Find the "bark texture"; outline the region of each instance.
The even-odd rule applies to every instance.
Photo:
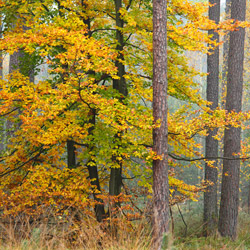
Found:
[[[87,165],[88,170],[89,174],[89,178],[90,178],[93,191],[94,200],[98,203],[95,206],[95,211],[96,217],[98,222],[101,222],[105,217],[105,213],[104,204],[103,200],[97,197],[98,192],[99,194],[101,193],[101,189],[99,179],[98,171],[98,167],[94,159],[91,158],[91,155],[94,155],[96,151],[96,146],[91,141],[88,146],[88,150],[90,153],[90,157],[86,165]],[[89,123],[93,126],[88,129],[89,135],[93,135],[96,122],[96,113],[95,109],[91,110],[91,111]]]
[[[225,89],[227,81],[228,63],[228,59],[229,41],[229,33],[226,33],[223,38],[224,41],[223,46],[223,57],[222,74],[222,94]],[[226,0],[225,6],[226,5],[225,9],[225,13],[226,17],[225,19],[229,19],[230,18],[231,0]],[[223,101],[223,108],[225,108],[225,100],[221,100]]]
[[[213,185],[208,187],[207,191],[204,194],[204,234],[207,235],[213,233],[216,227],[218,214],[217,207],[217,181],[218,177],[217,164],[217,160],[214,164],[214,167],[211,167],[207,164],[205,164],[205,180],[213,183]],[[218,47],[213,50],[209,52],[213,53],[207,55],[207,72],[209,73],[207,77],[207,101],[212,102],[211,109],[214,110],[218,107],[219,80],[219,49]],[[217,134],[217,129],[213,129],[215,130],[210,130],[208,135],[206,138],[206,148],[205,146],[206,154],[205,152],[206,157],[213,157],[216,159],[218,156],[218,141],[212,137]],[[209,19],[219,23],[220,17],[220,0],[210,0],[209,3],[214,5],[209,7]],[[213,36],[212,39],[219,42],[219,34],[213,30],[209,30],[208,34]]]
[[[160,121],[160,127],[153,128],[153,149],[156,154],[163,157],[162,159],[154,160],[153,163],[153,200],[154,204],[153,223],[153,231],[154,249],[161,249],[163,236],[169,229],[169,197],[168,174],[167,149],[168,138],[167,115],[167,55],[167,38],[166,25],[167,21],[166,8],[166,0],[154,0],[153,3],[153,114],[155,123]]]
[[[222,188],[221,193],[221,198],[219,220],[219,231],[222,236],[229,236],[234,239],[236,236],[238,214],[239,198],[239,184],[240,164],[240,160],[225,160],[224,158],[223,163]],[[226,108],[229,112],[233,110],[236,112],[240,112],[242,108],[243,75],[244,46],[245,34],[245,29],[239,27],[238,31],[230,32],[229,50],[228,61],[227,94],[226,99]],[[241,145],[241,128],[229,127],[231,128],[225,130],[224,141],[224,157],[234,157],[234,154],[240,153]],[[232,0],[231,7],[231,18],[242,21],[245,21],[246,5],[246,0]]]

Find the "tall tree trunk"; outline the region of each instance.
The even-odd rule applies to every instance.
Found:
[[[207,191],[204,194],[204,234],[208,235],[212,233],[216,227],[218,214],[217,207],[217,181],[218,177],[217,164],[217,160],[214,164],[214,167],[211,167],[207,164],[205,164],[205,180],[209,181],[213,183],[213,185],[208,187]],[[218,107],[219,78],[219,49],[218,47],[213,50],[209,52],[213,53],[207,55],[207,70],[208,74],[207,79],[207,101],[212,102],[211,109],[214,110]],[[218,158],[218,141],[212,137],[217,134],[217,129],[213,129],[215,130],[210,130],[208,135],[206,138],[206,148],[205,146],[206,153],[206,157],[211,157]],[[209,7],[209,19],[219,23],[220,17],[220,0],[210,0],[209,3],[214,5]],[[219,42],[219,34],[213,30],[209,30],[208,34],[213,36],[212,39]]]
[[[101,193],[101,189],[99,179],[98,170],[96,162],[91,157],[91,153],[95,152],[95,144],[94,146],[91,142],[88,146],[88,150],[90,153],[90,157],[86,165],[87,165],[90,181],[91,179],[91,184],[93,188],[93,193],[94,199],[97,203],[95,206],[95,211],[96,217],[98,222],[100,222],[105,218],[105,214],[104,203],[102,199],[98,198],[97,194],[96,196],[96,191],[97,189],[98,193]],[[90,112],[92,113],[89,122],[92,126],[90,127],[88,131],[89,135],[93,135],[94,129],[95,129],[96,119],[96,112],[94,109]]]
[[[229,236],[234,239],[236,236],[238,214],[239,198],[239,188],[240,160],[228,160],[224,159],[223,162],[222,188],[221,193],[221,198],[219,220],[219,231],[222,236]],[[245,34],[245,29],[239,27],[238,31],[230,32],[229,50],[228,61],[227,93],[226,100],[226,108],[229,112],[231,111],[240,112],[242,108],[243,75],[244,46]],[[241,128],[229,127],[231,128],[225,130],[224,141],[224,157],[235,157],[232,155],[239,153],[241,148]],[[231,7],[231,18],[236,20],[245,21],[246,5],[246,0],[232,0]]]
[[[97,203],[94,208],[97,221],[100,222],[104,219],[106,215],[105,214],[104,203],[102,199],[98,197],[96,193],[101,193],[101,188],[99,180],[98,167],[95,161],[91,158],[91,154],[96,151],[96,145],[91,142],[90,142],[88,146],[88,152],[90,152],[90,156],[86,164],[86,165],[88,169],[89,177],[91,181],[90,182],[92,186],[94,199]],[[89,121],[88,121],[91,126],[88,130],[88,134],[91,136],[95,135],[94,134],[94,130],[96,125],[96,110],[92,108],[89,112]],[[88,28],[88,32],[87,34],[90,38],[91,34],[90,29],[90,19],[88,18],[83,20],[85,24],[86,24]],[[81,1],[82,6],[86,8],[87,8],[87,4],[83,1]],[[95,72],[91,71],[90,74],[95,74]]]
[[[247,204],[248,214],[250,214],[250,185],[249,183],[248,190],[248,197]]]
[[[222,68],[222,76],[220,88],[220,102],[221,108],[225,109],[225,105],[226,99],[225,100],[227,82],[228,62],[229,39],[229,33],[226,33],[223,37],[223,49]],[[230,18],[231,0],[226,0],[225,5],[225,19],[229,19]],[[223,154],[223,148],[224,144],[222,143],[219,143],[219,154],[222,158]],[[223,161],[221,158],[218,162],[219,167],[218,169],[220,173],[223,168]],[[219,174],[218,179],[219,193],[221,193],[221,174]],[[224,140],[222,138],[221,142]]]
[[[227,79],[228,67],[228,59],[229,41],[229,33],[226,33],[223,38],[224,43],[223,44],[223,56],[222,61],[223,59],[222,72],[222,83],[221,90],[222,88],[222,93],[225,91]],[[225,7],[225,19],[229,19],[230,15],[230,12],[231,0],[226,0]],[[225,100],[223,99],[222,98],[223,106],[225,106],[224,104]]]
[[[125,71],[125,67],[121,61],[125,60],[124,59],[122,52],[124,47],[124,40],[123,33],[118,29],[116,29],[116,37],[118,44],[116,48],[119,54],[115,64],[118,70],[117,74],[119,77],[119,79],[113,79],[113,88],[119,92],[120,94],[120,101],[122,101],[128,94],[128,92],[125,77],[124,79]],[[111,168],[110,178],[109,189],[109,194],[112,195],[118,195],[121,193],[122,179],[122,164],[118,161],[117,161],[115,155],[113,161],[114,161],[119,164],[120,168]],[[123,28],[124,24],[124,22],[121,18],[120,11],[119,13],[121,6],[122,8],[122,0],[114,0],[115,5],[116,17],[116,26],[120,28]],[[114,140],[118,140],[120,139],[118,135],[116,135]]]
[[[162,157],[162,159],[153,160],[153,204],[154,208],[153,219],[153,237],[154,249],[161,249],[164,234],[168,232],[169,228],[169,196],[168,173],[167,150],[168,137],[167,116],[167,108],[168,110],[167,101],[167,32],[166,25],[167,21],[166,6],[166,0],[153,0],[153,111],[154,123],[161,121],[160,122],[160,126],[153,129],[153,151],[158,155]]]
[[[5,146],[5,134],[4,130],[5,126],[5,120],[6,122],[5,118],[2,118],[0,122],[1,134],[0,139],[1,137],[0,144],[0,156],[3,156],[4,152],[3,153]],[[0,53],[0,78],[3,78],[3,55],[1,50]],[[2,17],[0,14],[0,39],[2,39],[2,34],[3,28]]]

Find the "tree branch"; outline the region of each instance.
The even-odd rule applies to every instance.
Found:
[[[219,159],[230,160],[245,160],[250,159],[250,155],[249,157],[236,157],[232,158],[228,157],[208,157],[194,158],[190,158],[180,157],[174,154],[170,153],[167,154],[172,158],[176,160],[192,162],[194,161],[207,160],[215,160]]]

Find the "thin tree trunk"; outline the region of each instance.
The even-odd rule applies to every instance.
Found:
[[[160,122],[160,126],[153,129],[153,150],[157,155],[162,157],[162,159],[153,160],[153,202],[154,206],[153,221],[153,239],[154,249],[161,249],[164,234],[169,231],[169,196],[168,173],[167,150],[168,137],[167,116],[167,108],[168,110],[167,101],[167,34],[166,25],[167,21],[166,6],[166,0],[153,0],[153,111],[154,123]]]
[[[238,214],[239,198],[239,188],[240,160],[225,160],[224,158],[223,163],[222,188],[221,193],[221,198],[219,220],[219,231],[222,236],[229,236],[235,240],[236,235]],[[227,91],[226,102],[226,108],[229,112],[231,111],[240,112],[242,108],[243,77],[244,46],[245,34],[245,29],[239,28],[238,30],[230,33],[228,64]],[[224,141],[224,157],[231,157],[240,152],[241,146],[241,128],[229,127],[231,128],[225,130]],[[231,18],[236,20],[245,21],[246,5],[246,0],[232,0],[231,9]]]
[[[68,167],[69,169],[73,169],[76,168],[76,161],[75,150],[76,150],[74,145],[74,141],[70,140],[67,140],[67,161]]]
[[[113,79],[113,88],[119,92],[120,94],[120,101],[124,101],[123,100],[128,94],[128,92],[126,82],[124,77],[125,73],[125,67],[121,61],[125,60],[124,59],[122,52],[124,47],[124,39],[123,34],[118,28],[116,31],[116,37],[118,44],[116,48],[119,54],[115,64],[118,70],[117,74],[119,77],[119,79]],[[109,194],[113,196],[114,195],[118,195],[121,193],[122,179],[122,166],[121,162],[117,161],[115,155],[112,160],[119,164],[120,168],[111,168],[110,178],[109,189]],[[116,17],[116,26],[120,28],[123,28],[124,24],[119,11],[122,6],[122,0],[114,0],[115,5]],[[120,136],[116,135],[114,139],[120,141]]]
[[[88,160],[86,165],[88,169],[90,181],[93,191],[93,195],[94,199],[97,203],[94,208],[97,221],[100,222],[106,217],[103,200],[97,196],[96,191],[101,194],[101,188],[99,180],[98,167],[95,161],[90,157]],[[88,134],[93,137],[95,127],[96,125],[96,110],[92,108],[89,112],[90,117],[88,122],[92,125],[91,126],[88,130]],[[92,153],[93,155],[96,150],[96,146],[91,142],[88,146],[88,152],[90,152],[90,156]],[[90,29],[90,19],[88,18],[83,20],[85,24],[86,24],[88,28],[88,32],[87,34],[90,38],[91,34]],[[86,3],[83,1],[80,3],[86,8],[87,8]],[[91,74],[95,75],[95,72],[91,72]]]
[[[226,33],[223,38],[224,43],[223,44],[223,56],[222,61],[223,59],[222,70],[222,90],[221,88],[222,93],[222,95],[225,90],[227,81],[228,65],[228,59],[229,41],[229,33]],[[230,15],[230,10],[231,0],[226,0],[225,6],[226,4],[225,11],[225,19],[229,19]],[[225,101],[222,97],[222,103],[223,109],[225,106]]]
[[[95,211],[96,217],[98,222],[100,222],[105,218],[105,214],[104,203],[102,199],[98,198],[97,194],[96,196],[96,191],[97,189],[98,193],[101,193],[101,189],[99,179],[97,164],[96,164],[95,160],[90,158],[86,164],[88,169],[89,175],[90,181],[91,179],[91,184],[93,188],[93,193],[94,199],[97,203],[95,206]],[[96,113],[94,109],[92,111],[91,118],[88,122],[93,125],[88,130],[89,135],[93,135],[96,122]],[[88,147],[88,150],[92,155],[94,151],[95,153],[95,145],[93,145],[90,143]]]
[[[205,164],[205,180],[213,183],[213,185],[208,187],[207,191],[204,194],[204,234],[208,235],[212,233],[216,227],[218,214],[217,207],[217,181],[218,177],[217,164],[217,160],[212,168],[207,164]],[[211,109],[214,110],[218,107],[219,78],[219,49],[218,47],[213,50],[209,52],[213,53],[207,55],[207,70],[208,74],[207,79],[207,101],[212,102]],[[206,148],[205,146],[206,153],[206,157],[211,157],[218,158],[218,141],[212,137],[217,134],[217,129],[213,129],[215,130],[210,130],[208,135],[206,138]],[[209,19],[219,23],[220,15],[220,0],[210,0],[209,3],[214,5],[209,7]],[[208,34],[214,36],[211,38],[219,43],[219,34],[213,30],[209,30]]]
[[[248,187],[248,199],[247,204],[248,210],[248,214],[250,214],[250,184]]]

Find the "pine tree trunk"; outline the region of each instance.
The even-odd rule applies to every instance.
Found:
[[[211,168],[208,164],[205,164],[205,180],[213,183],[213,185],[208,187],[208,188],[204,194],[204,234],[208,235],[212,233],[216,227],[218,214],[217,207],[217,181],[218,177],[217,164],[217,159]],[[207,79],[207,101],[212,102],[211,109],[214,110],[218,107],[219,78],[219,49],[218,47],[213,50],[209,52],[213,53],[207,55],[207,70],[208,74]],[[213,129],[215,130],[210,130],[208,135],[206,138],[206,148],[205,146],[206,153],[206,157],[211,157],[218,158],[218,141],[212,137],[217,134],[217,129]],[[210,0],[209,3],[214,5],[209,7],[209,18],[219,24],[220,14],[220,0]],[[213,35],[212,39],[219,42],[219,34],[213,30],[209,30],[208,34]]]
[[[234,239],[236,236],[238,214],[239,198],[239,188],[240,160],[228,160],[224,159],[223,162],[222,188],[221,193],[221,198],[219,220],[219,231],[222,236],[229,236]],[[226,98],[226,108],[229,112],[233,110],[236,112],[240,112],[242,108],[243,77],[244,44],[245,36],[245,29],[239,27],[238,31],[230,32],[229,52],[228,59],[227,95]],[[241,128],[229,127],[231,128],[225,130],[224,141],[224,157],[234,157],[234,154],[240,153],[241,145]],[[246,5],[246,0],[232,0],[231,9],[231,18],[242,21],[245,21]]]
[[[168,133],[167,120],[167,45],[167,41],[166,22],[167,24],[166,4],[166,0],[153,0],[153,115],[155,123],[160,121],[160,127],[153,128],[153,151],[158,155],[162,157],[162,159],[153,160],[153,202],[154,206],[153,221],[153,237],[154,249],[161,249],[164,234],[168,232],[169,228],[169,197],[168,174],[167,149],[168,138],[167,133]]]
[[[222,76],[222,95],[225,90],[226,85],[227,81],[228,63],[228,59],[229,41],[229,33],[226,33],[223,38],[224,43],[223,44],[223,55]],[[225,19],[229,19],[230,15],[230,12],[231,0],[226,0],[225,6],[226,5],[225,9],[225,13],[226,15]],[[221,100],[223,101],[223,109],[225,106],[225,100]]]

